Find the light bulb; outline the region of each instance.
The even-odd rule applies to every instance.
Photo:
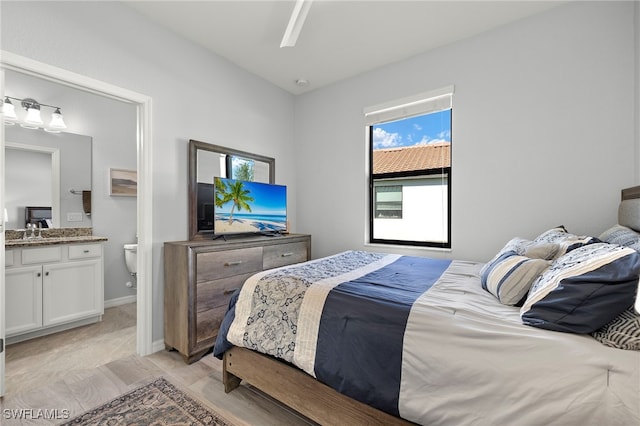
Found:
[[[52,115],[51,121],[47,129],[46,127],[45,131],[53,133],[58,133],[62,130],[68,128],[64,122],[63,117],[58,107],[55,111]]]
[[[23,124],[21,124],[22,127],[32,129],[36,129],[43,124],[40,113],[39,105],[34,104],[30,104],[27,108],[27,114]]]
[[[7,96],[3,103],[2,113],[4,117],[5,124],[10,125],[14,125],[17,118],[15,111],[15,106],[11,102]]]

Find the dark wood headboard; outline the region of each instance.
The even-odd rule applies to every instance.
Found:
[[[621,199],[622,201],[632,199],[640,198],[640,186],[634,186],[636,187],[625,188],[627,189],[622,189],[621,194]]]

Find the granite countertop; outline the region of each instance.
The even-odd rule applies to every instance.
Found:
[[[106,241],[109,239],[105,237],[91,236],[71,236],[47,238],[36,238],[24,240],[20,239],[8,240],[5,241],[5,248],[27,247],[42,246],[54,245],[72,243],[80,243],[91,242]]]
[[[47,228],[35,231],[35,235],[41,234],[43,238],[32,238],[23,240],[24,230],[5,230],[5,248],[42,246],[53,245],[72,243],[85,243],[92,242],[107,241],[109,238],[103,237],[93,236],[92,228]]]

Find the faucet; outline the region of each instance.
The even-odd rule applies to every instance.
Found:
[[[29,235],[28,234],[29,230],[31,230],[31,223],[27,223],[26,226],[26,228],[23,235],[22,240],[26,240],[29,239]]]
[[[36,228],[35,224],[29,223],[27,223],[26,228],[24,234],[22,238],[23,240],[27,240],[35,238],[35,228]],[[31,231],[30,234],[29,236],[29,231]]]

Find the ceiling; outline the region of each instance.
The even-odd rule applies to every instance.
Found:
[[[227,1],[218,0],[198,1],[124,1],[128,5],[155,22],[231,61],[237,65],[294,94],[300,94],[477,34],[560,5],[562,1],[503,1],[365,0],[316,0],[312,2],[295,46],[280,48],[280,44],[295,5],[295,0]],[[308,80],[306,87],[296,84],[296,80]]]

